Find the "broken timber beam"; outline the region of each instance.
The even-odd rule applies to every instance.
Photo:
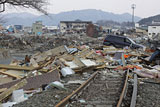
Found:
[[[29,71],[38,70],[46,72],[48,71],[44,69],[40,69],[43,67],[32,67],[22,66],[8,65],[0,64],[0,69],[4,69],[13,70],[24,70]]]
[[[20,76],[9,73],[0,71],[0,74],[7,75],[11,77],[13,77],[17,79],[18,79],[22,78]]]
[[[2,88],[1,90],[0,88],[0,93],[4,92],[4,91],[8,89],[6,88]]]
[[[128,68],[125,81],[122,92],[119,99],[118,103],[116,107],[121,107],[122,102],[127,91],[128,83],[129,74],[129,70]]]
[[[0,69],[4,69],[17,70],[23,70],[30,71],[36,67],[30,67],[18,66],[10,65],[6,65],[0,64]]]
[[[1,101],[10,95],[13,91],[18,89],[22,87],[27,84],[27,80],[25,79],[21,81],[16,84],[10,88],[6,90],[0,94],[0,101]]]

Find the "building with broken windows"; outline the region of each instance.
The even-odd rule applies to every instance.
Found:
[[[148,28],[148,36],[151,38],[152,37],[160,34],[160,24],[151,24],[153,25],[149,25]]]
[[[36,21],[36,22],[32,24],[32,34],[37,35],[42,35],[42,30],[43,24],[42,26],[42,21]]]
[[[55,33],[59,32],[59,27],[57,26],[44,26],[43,28],[43,32],[46,34],[57,34]]]
[[[79,21],[61,21],[60,24],[60,32],[63,33],[72,34],[76,33],[81,34],[82,33],[86,33],[86,29],[88,25],[92,23],[91,21],[81,21],[77,20]]]

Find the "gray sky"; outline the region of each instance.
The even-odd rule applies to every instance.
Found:
[[[155,15],[160,14],[160,0],[48,0],[50,4],[51,5],[46,6],[46,8],[49,12],[50,13],[57,13],[61,12],[74,10],[89,9],[99,9],[104,11],[111,12],[118,14],[125,13],[127,12],[130,13],[132,12],[131,7],[132,4],[136,4],[136,8],[135,12],[136,16],[139,16],[143,18],[146,17]],[[20,8],[15,9],[8,6],[7,11],[4,13],[13,12],[18,12],[16,11],[24,12],[24,11],[38,14],[39,13],[30,9],[18,9]]]

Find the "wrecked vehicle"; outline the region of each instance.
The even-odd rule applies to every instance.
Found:
[[[103,44],[108,46],[112,46],[111,45],[117,48],[122,48],[127,46],[133,48],[133,49],[144,48],[144,46],[139,44],[137,44],[131,39],[125,36],[111,35],[107,35],[107,36],[104,41]]]

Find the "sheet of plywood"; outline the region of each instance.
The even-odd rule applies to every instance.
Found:
[[[66,62],[67,66],[68,64],[71,69],[78,68],[78,64],[77,66],[74,62]]]
[[[80,67],[85,67],[86,65],[79,59],[81,58],[75,57],[74,58],[73,62]]]
[[[82,59],[80,60],[84,63],[82,64],[86,64],[84,65],[88,67],[91,66],[96,66],[96,63],[93,61],[86,59]]]
[[[36,62],[34,58],[31,58],[30,60],[30,64],[34,67],[39,67],[38,63]]]
[[[27,82],[28,83],[21,88],[22,89],[26,90],[39,88],[44,84],[48,84],[55,81],[59,81],[60,80],[60,76],[58,71],[56,69],[55,71],[47,73],[41,74],[43,75],[39,75],[32,77],[30,77],[26,78]],[[16,80],[8,83],[2,84],[0,85],[0,89],[3,88],[9,88],[17,83],[21,81],[22,80]]]
[[[9,82],[13,81],[13,78],[11,77],[0,77],[0,84],[8,83]]]

